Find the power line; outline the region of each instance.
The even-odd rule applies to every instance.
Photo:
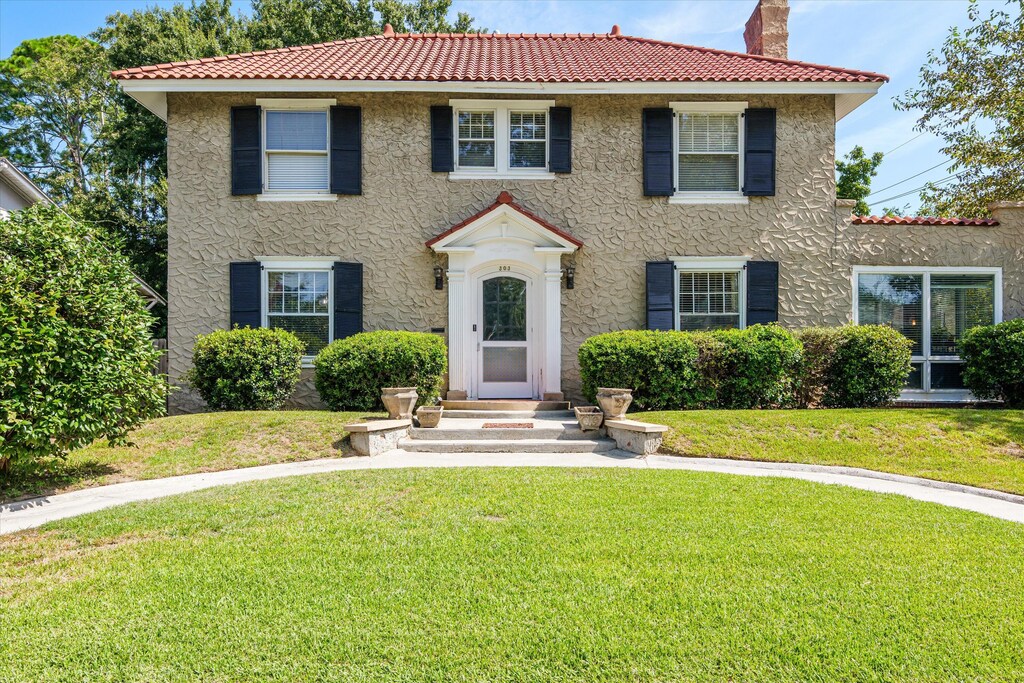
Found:
[[[908,177],[887,187],[872,191],[867,197],[869,197],[873,195],[887,190],[897,186],[922,175],[941,166],[951,163],[947,161],[943,161],[936,165],[925,170]]]
[[[923,131],[917,135],[907,140],[888,151],[882,155],[887,156],[893,152],[914,141],[926,134],[927,134],[927,131]]]
[[[931,186],[937,186],[938,183],[943,183],[958,177],[961,174],[954,174],[938,180],[929,182],[922,186],[885,199],[873,201],[871,204],[880,204],[904,197],[921,191]]]

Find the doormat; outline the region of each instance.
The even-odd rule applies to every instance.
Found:
[[[526,429],[533,428],[533,424],[528,422],[524,423],[502,423],[493,422],[489,423],[483,423],[483,429]]]

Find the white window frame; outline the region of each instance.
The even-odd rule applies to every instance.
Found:
[[[337,104],[337,100],[332,98],[308,99],[280,98],[259,98],[256,103],[261,107],[261,143],[263,192],[257,196],[257,201],[336,201],[338,196],[330,192],[330,186],[325,190],[273,190],[269,188],[269,155],[283,151],[270,152],[267,148],[266,139],[266,129],[267,113],[276,111],[291,112],[299,111],[312,112],[325,112],[327,116],[327,129],[326,152],[329,170],[331,149],[330,134],[330,107]],[[293,153],[299,154],[312,152],[299,150]]]
[[[550,180],[557,176],[548,170],[550,166],[550,108],[556,105],[554,100],[510,100],[488,99],[453,99],[448,101],[453,110],[453,156],[456,169],[448,174],[449,179],[457,180],[504,179],[517,179]],[[460,112],[494,112],[495,122],[495,164],[493,168],[459,167],[459,149],[458,121]],[[541,112],[545,114],[547,125],[545,145],[545,167],[533,169],[515,168],[510,167],[511,132],[510,117],[511,112]]]
[[[748,106],[747,101],[731,101],[729,102],[669,102],[670,107],[673,111],[672,140],[674,181],[677,189],[668,201],[672,204],[748,204],[750,199],[742,192],[744,170],[745,129],[743,115]],[[738,150],[737,154],[738,174],[738,187],[736,191],[702,192],[682,191],[678,190],[680,149],[679,132],[679,114],[721,114],[724,113],[735,113],[738,121]]]
[[[1003,304],[1002,268],[969,266],[951,267],[877,266],[854,266],[852,272],[852,321],[859,325],[859,275],[866,274],[922,275],[922,354],[912,356],[912,363],[922,363],[922,389],[903,389],[900,397],[909,400],[940,400],[957,401],[974,400],[973,396],[967,389],[931,389],[931,363],[952,363],[963,362],[960,356],[936,356],[931,353],[931,275],[994,275],[994,324],[1002,322]]]
[[[260,303],[261,327],[269,328],[268,316],[269,272],[328,272],[328,344],[334,341],[334,275],[333,265],[337,258],[326,259],[321,257],[307,258],[283,257],[260,257],[261,266]],[[304,355],[302,359],[302,368],[312,368],[315,356]],[[322,314],[293,314],[297,316],[307,315],[321,317]]]
[[[717,273],[739,273],[739,316],[738,329],[744,329],[747,324],[746,318],[747,280],[747,264],[751,257],[744,256],[732,257],[671,257],[674,264],[674,297],[676,301],[674,308],[674,330],[680,330],[681,313],[680,308],[680,272]]]

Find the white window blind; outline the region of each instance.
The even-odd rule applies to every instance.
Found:
[[[715,272],[679,271],[679,330],[690,331],[735,328],[740,327],[740,311],[741,299],[739,271]]]
[[[267,111],[265,119],[265,139],[267,158],[267,186],[269,191],[291,191],[326,192],[329,188],[328,120],[326,111]]]
[[[678,141],[679,165],[678,192],[710,192],[739,191],[739,115],[732,113],[679,113],[678,118]]]

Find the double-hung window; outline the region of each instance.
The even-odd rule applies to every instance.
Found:
[[[916,268],[856,267],[854,271],[855,287],[854,321],[859,324],[882,324],[894,327],[912,342],[912,370],[905,388],[909,391],[966,393],[962,377],[963,366],[960,357],[960,345],[965,332],[975,326],[992,324],[1001,320],[1001,270],[997,268]]]
[[[743,112],[747,106],[746,102],[672,103],[675,116],[674,134],[676,191],[674,199],[681,201],[720,202],[746,202],[742,192],[743,160]]]
[[[460,100],[451,102],[455,119],[455,172],[450,176],[456,179],[487,177],[510,178],[548,178],[554,176],[548,172],[548,109],[555,104],[547,101],[491,100]]]
[[[745,259],[692,258],[688,259],[676,259],[676,282],[677,294],[676,329],[686,331],[712,330],[744,327],[745,275]]]
[[[268,199],[276,195],[320,195],[329,196],[330,182],[329,135],[329,106],[334,101],[262,100],[264,129],[265,171],[264,185]]]
[[[308,361],[332,341],[333,335],[332,277],[331,264],[327,262],[285,262],[263,261],[263,323],[265,327],[286,330],[295,334],[305,345],[304,357]]]

